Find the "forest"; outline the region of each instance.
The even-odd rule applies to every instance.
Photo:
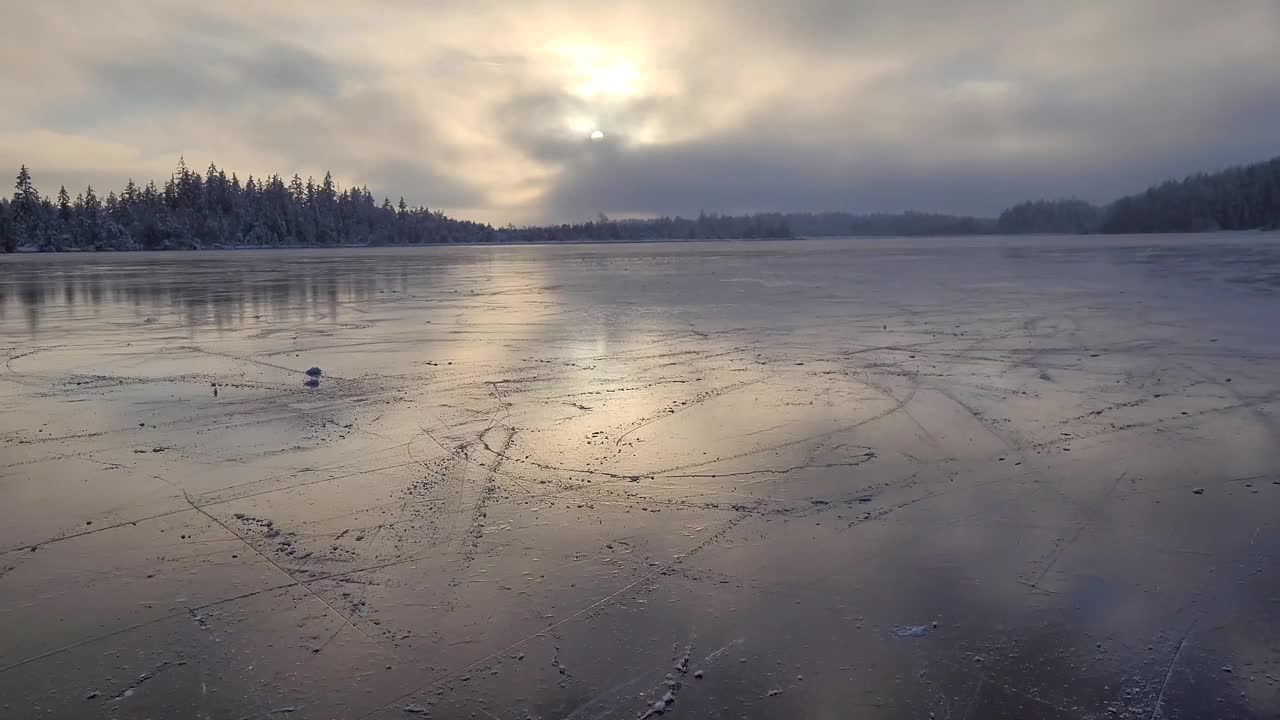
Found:
[[[1168,181],[1143,193],[1122,198],[1109,205],[1099,227],[1104,233],[1196,232],[1228,230],[1280,229],[1280,156],[1269,161],[1225,170],[1217,173],[1193,175],[1181,181]]]
[[[1094,233],[1098,231],[1102,220],[1103,210],[1077,197],[1055,201],[1041,200],[1020,203],[1004,211],[996,221],[998,232],[1005,234],[1032,234],[1045,233],[1078,234]]]
[[[52,197],[40,194],[27,167],[20,168],[12,199],[0,199],[0,235],[6,252],[24,248],[46,251],[83,250],[147,250],[293,246],[414,245],[420,244],[665,239],[783,238],[792,236],[781,214],[739,216],[701,215],[694,219],[674,218],[610,220],[602,215],[597,221],[541,227],[501,227],[451,218],[438,210],[409,206],[402,197],[395,205],[386,197],[379,204],[367,187],[338,188],[329,172],[320,182],[295,175],[287,182],[277,174],[260,180],[250,176],[243,181],[211,164],[203,175],[193,171],[182,161],[162,187],[152,182],[140,187],[130,180],[122,190],[102,197],[91,187],[72,198],[64,186]]]
[[[602,214],[596,220],[570,224],[502,228],[448,217],[443,212],[384,198],[379,204],[367,187],[338,188],[328,172],[320,182],[295,175],[287,182],[279,175],[243,180],[211,164],[203,174],[190,170],[183,161],[163,185],[129,183],[103,197],[90,186],[73,198],[64,186],[51,196],[40,193],[27,166],[20,168],[11,198],[0,198],[0,243],[4,250],[147,250],[290,246],[417,245],[421,244],[785,238],[796,237],[948,235],[1054,233],[1140,233],[1264,229],[1280,229],[1280,157],[1266,162],[1170,181],[1099,207],[1078,199],[1032,201],[1014,205],[995,219],[916,212],[859,214],[839,212],[813,213],[700,214],[695,218],[610,219]]]
[[[1122,197],[1101,208],[1078,199],[1021,203],[1003,212],[997,222],[1000,233],[1188,233],[1233,230],[1280,230],[1280,157],[1267,161],[1228,169],[1214,173],[1198,173],[1180,181],[1170,180],[1137,194]]]

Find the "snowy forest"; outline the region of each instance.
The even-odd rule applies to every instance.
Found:
[[[1170,180],[1138,194],[1123,197],[1103,207],[1097,207],[1078,199],[1022,203],[1005,211],[997,221],[1001,233],[1188,233],[1230,230],[1280,230],[1280,156],[1268,161],[1211,173],[1200,173],[1178,181]]]
[[[1140,194],[1122,198],[1108,206],[1100,228],[1104,233],[1193,232],[1228,230],[1280,229],[1280,156],[1269,161],[1230,169],[1212,174],[1198,174],[1179,181],[1169,181]]]
[[[1047,233],[1080,234],[1098,232],[1103,214],[1102,209],[1078,198],[1050,201],[1044,200],[1019,203],[1003,212],[997,220],[998,232],[1008,234],[1028,234]]]
[[[456,220],[424,208],[409,208],[402,199],[397,207],[385,199],[380,206],[365,188],[338,189],[328,173],[320,184],[294,176],[288,183],[277,175],[259,180],[249,176],[244,182],[211,164],[203,177],[181,163],[162,188],[153,182],[141,187],[130,180],[120,193],[110,192],[103,198],[90,187],[72,199],[64,186],[52,198],[40,195],[26,166],[19,171],[12,199],[0,207],[0,234],[9,252],[21,246],[41,249],[148,250],[256,246],[378,244],[484,241],[493,233],[486,225]]]
[[[926,213],[760,213],[748,215],[700,214],[697,218],[610,219],[602,214],[594,221],[561,225],[495,228],[490,225],[451,218],[439,211],[374,198],[367,187],[338,188],[328,172],[320,182],[295,175],[287,182],[278,175],[243,181],[211,164],[203,174],[189,170],[183,161],[163,186],[128,183],[120,192],[110,191],[104,198],[90,186],[73,198],[64,186],[53,196],[41,194],[27,166],[19,169],[12,198],[0,198],[0,242],[5,250],[153,250],[245,247],[396,245],[459,243],[597,241],[673,239],[744,239],[839,236],[900,236],[1008,233],[1133,233],[1265,229],[1280,229],[1280,157],[1267,162],[1170,181],[1100,208],[1078,199],[1027,202],[1013,206],[994,219]]]
[[[40,194],[27,167],[19,170],[12,199],[0,199],[0,237],[7,252],[23,248],[49,251],[74,250],[152,250],[250,247],[386,245],[597,240],[755,238],[792,236],[781,217],[773,213],[744,216],[700,215],[697,219],[600,220],[570,225],[496,229],[489,225],[451,218],[437,210],[408,206],[403,197],[395,205],[386,197],[379,204],[367,187],[339,188],[328,172],[320,183],[294,175],[288,182],[276,174],[262,180],[249,176],[244,182],[211,164],[203,175],[192,171],[182,161],[161,188],[153,182],[139,188],[131,179],[120,193],[110,191],[104,199],[91,187],[72,198],[64,186],[52,197]]]

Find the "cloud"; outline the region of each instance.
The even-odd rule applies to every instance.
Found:
[[[119,7],[71,1],[13,7],[0,31],[0,77],[8,100],[0,111],[0,164],[30,163],[44,186],[96,184],[165,173],[181,154],[195,167],[211,162],[245,173],[322,174],[460,214],[497,223],[576,219],[603,210],[614,214],[759,209],[921,209],[989,213],[1025,197],[1079,194],[1100,201],[1165,177],[1280,154],[1274,130],[1280,114],[1280,5],[1271,0],[1145,0],[1065,3],[815,0],[783,4],[762,0],[589,2],[582,0],[357,3],[317,0],[306,7],[232,0],[218,5],[144,0]],[[597,127],[607,136],[601,144],[586,139]]]
[[[141,55],[101,62],[88,69],[89,82],[96,90],[94,98],[81,98],[70,102],[61,110],[65,113],[112,113],[116,116],[195,107],[216,114],[238,103],[279,103],[293,97],[310,97],[331,101],[337,98],[347,71],[319,55],[304,48],[269,41],[240,51],[206,42],[192,43],[171,42]],[[57,117],[47,117],[48,122],[57,123]]]
[[[991,213],[1005,207],[1009,198],[1025,197],[1027,187],[1064,185],[1057,171],[996,161],[979,164],[964,163],[919,165],[896,162],[891,155],[870,147],[861,155],[854,149],[795,144],[785,146],[751,143],[747,134],[717,141],[647,148],[605,147],[562,173],[545,200],[552,217],[590,217],[599,211],[614,215],[694,214],[700,211],[747,212],[779,209],[816,211],[834,209],[868,212],[918,209],[962,213]],[[974,182],[974,176],[984,177],[984,182]]]
[[[405,160],[393,160],[373,167],[366,173],[371,179],[371,190],[378,198],[387,197],[394,198],[401,192],[398,188],[413,188],[419,198],[432,198],[431,207],[474,207],[484,199],[482,194],[465,183],[435,172],[431,167]]]

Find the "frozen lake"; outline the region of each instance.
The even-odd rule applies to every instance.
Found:
[[[1280,713],[1280,236],[1251,234],[1189,237],[954,238],[0,257],[0,716],[29,718],[635,718],[658,712],[686,718],[1266,718]],[[317,388],[303,386],[310,366],[323,370]]]

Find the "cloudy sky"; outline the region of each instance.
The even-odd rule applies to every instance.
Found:
[[[6,4],[0,29],[0,166],[30,165],[40,188],[118,188],[126,178],[166,178],[181,155],[193,167],[215,163],[240,173],[323,174],[476,220],[521,223],[594,217],[769,209],[930,210],[992,214],[1021,198],[1076,195],[1099,202],[1167,177],[1280,154],[1280,0],[625,0],[335,0],[223,2],[47,0]]]

